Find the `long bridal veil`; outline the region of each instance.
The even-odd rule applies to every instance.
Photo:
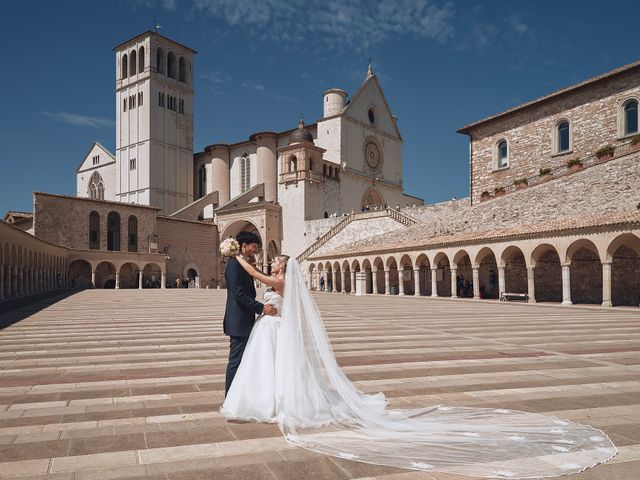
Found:
[[[306,286],[299,262],[291,258],[287,265],[282,317],[276,362],[276,411],[279,425],[287,440],[295,445],[321,453],[368,463],[420,470],[493,478],[543,478],[578,472],[606,461],[616,455],[617,449],[601,430],[545,415],[508,410],[445,406],[440,405],[410,410],[389,409],[384,394],[368,395],[361,392],[351,383],[338,366],[316,305]]]

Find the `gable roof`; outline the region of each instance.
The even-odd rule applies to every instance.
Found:
[[[593,77],[584,81],[556,91],[550,94],[516,106],[494,115],[490,116],[478,121],[468,124],[456,131],[460,133],[469,135],[472,130],[479,126],[497,119],[525,109],[538,104],[553,100],[562,96],[569,94],[586,87],[590,86],[636,69],[640,69],[640,60],[620,67],[595,77]]]
[[[114,162],[116,160],[115,156],[105,147],[100,143],[96,141],[94,141],[94,142],[85,155],[76,169],[77,174],[93,149],[97,146],[110,156]]]
[[[373,82],[377,89],[382,99],[384,107],[385,107],[390,118],[396,134],[402,140],[402,136],[397,126],[396,120],[389,105],[383,90],[377,78],[376,74],[372,73],[361,85],[345,106],[343,110],[342,114],[346,114],[352,107],[360,95],[368,88],[369,84]]]

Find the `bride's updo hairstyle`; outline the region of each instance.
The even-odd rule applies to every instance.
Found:
[[[274,258],[282,263],[282,273],[286,273],[287,264],[289,259],[290,259],[290,256],[286,255],[279,255]]]

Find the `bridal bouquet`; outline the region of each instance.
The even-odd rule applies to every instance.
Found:
[[[234,256],[238,255],[240,251],[240,247],[238,243],[235,239],[231,238],[226,238],[220,245],[220,251],[223,256],[228,257]]]

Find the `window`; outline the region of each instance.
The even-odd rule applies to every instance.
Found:
[[[138,51],[138,59],[139,63],[138,72],[142,74],[145,68],[145,50],[144,46],[141,46]]]
[[[165,105],[165,95],[163,92],[161,95],[161,105],[164,109]]]
[[[240,158],[241,164],[241,173],[240,177],[241,183],[241,193],[244,193],[250,189],[250,157],[246,153]]]
[[[206,184],[206,169],[205,165],[203,165],[199,168],[198,173],[198,198],[201,198],[205,196],[207,191]]]
[[[131,215],[128,220],[128,252],[138,252],[138,242],[137,225],[138,227],[137,217]]]
[[[108,214],[107,225],[108,229],[107,244],[107,249],[110,251],[120,251],[120,215],[116,212],[111,212]]]
[[[289,172],[296,172],[297,170],[297,160],[296,156],[291,156],[289,159]]]
[[[88,190],[88,194],[89,198],[93,199],[104,200],[104,183],[102,178],[99,172],[95,171],[92,175],[89,183]]]
[[[165,70],[164,65],[164,52],[162,48],[160,47],[159,46],[156,52],[156,69],[159,74],[164,74]]]
[[[178,67],[179,73],[179,81],[185,83],[186,83],[186,64],[185,59],[181,56],[179,59],[179,69]]]
[[[125,111],[126,113],[127,107],[127,100],[125,97],[123,100],[123,111]]]
[[[373,108],[369,108],[368,113],[368,117],[369,121],[372,125],[376,123],[376,117],[375,112]]]
[[[126,79],[128,75],[128,58],[127,54],[124,54],[122,58],[122,79]]]
[[[132,109],[136,107],[136,97],[137,96],[133,95],[131,96],[130,97],[130,109]]]
[[[138,95],[138,106],[142,106],[143,102],[143,92],[139,92]]]
[[[93,165],[98,165],[99,163],[99,159],[100,159],[99,155],[94,155],[92,158]]]
[[[506,140],[500,140],[496,145],[496,159],[495,166],[496,164],[496,169],[500,169],[508,167],[509,163],[508,150],[508,145]]]
[[[624,104],[624,135],[634,134],[638,132],[638,101],[634,100],[630,100]]]
[[[557,124],[556,131],[556,149],[555,153],[559,153],[568,152],[570,149],[570,125],[568,121],[564,120]]]
[[[137,169],[136,168],[136,160],[137,159],[133,158],[129,160],[129,171]]]
[[[174,53],[173,52],[169,52],[167,58],[167,77],[175,79],[176,77],[176,58]]]
[[[91,211],[89,219],[89,239],[90,249],[100,249],[100,217],[97,211]]]
[[[132,50],[129,55],[130,72],[130,76],[136,75],[137,71],[137,64],[136,51]]]

